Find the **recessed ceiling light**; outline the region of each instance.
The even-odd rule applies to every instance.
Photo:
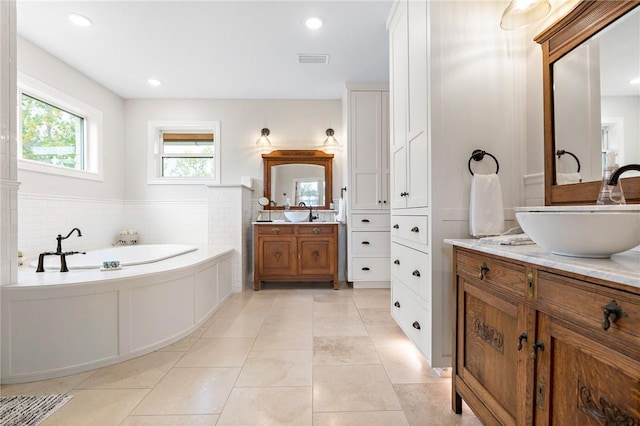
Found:
[[[322,27],[323,23],[321,19],[317,17],[310,17],[312,18],[308,18],[305,22],[305,25],[310,29],[314,30],[318,29]]]
[[[83,27],[88,27],[92,25],[92,21],[88,18],[82,15],[74,13],[70,13],[67,18],[73,23],[78,26]]]
[[[147,80],[149,85],[156,87],[161,85],[163,83],[160,80],[152,78],[151,78]]]
[[[632,79],[630,82],[630,84],[640,84],[640,78],[635,78],[637,79]]]

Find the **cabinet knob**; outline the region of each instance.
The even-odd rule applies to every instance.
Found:
[[[370,242],[366,241],[362,241],[361,244],[364,245],[370,245]]]
[[[400,265],[400,263],[399,259],[395,259],[393,263],[396,265]]]
[[[521,350],[523,346],[522,343],[523,341],[527,341],[528,335],[527,333],[521,333],[518,338],[517,346],[517,350],[519,351]]]
[[[378,203],[381,204],[382,204],[382,200],[378,200]]]
[[[536,341],[532,346],[532,350],[531,357],[534,361],[537,357],[537,352],[539,351],[543,351],[544,349],[544,345],[542,342],[538,341]]]
[[[399,301],[396,301],[394,304],[395,307],[400,308],[401,306]]]
[[[421,327],[418,321],[415,321],[412,325],[414,329],[420,330],[421,328]]]
[[[364,271],[368,271],[371,269],[368,267],[362,267],[362,270]]]
[[[271,229],[271,232],[274,234],[279,234],[280,232],[280,228],[275,227]]]
[[[368,219],[362,219],[361,222],[364,223],[370,223],[370,220]]]
[[[483,263],[483,264],[480,269],[479,277],[482,281],[486,276],[487,274],[490,270],[486,263]]]
[[[601,323],[602,327],[605,331],[609,329],[611,325],[611,322],[616,323],[618,319],[628,316],[620,307],[615,300],[613,300],[606,305],[602,307],[604,316]]]
[[[420,277],[421,275],[419,271],[420,270],[414,270],[412,273],[412,275],[416,277]]]
[[[388,202],[385,200],[382,202],[385,204]]]
[[[412,228],[411,231],[411,232],[418,233],[419,233],[419,228],[416,226]]]
[[[317,235],[318,234],[320,233],[320,228],[314,227],[312,230],[313,233]]]
[[[393,227],[393,229],[399,229],[399,225],[398,224],[394,224]]]

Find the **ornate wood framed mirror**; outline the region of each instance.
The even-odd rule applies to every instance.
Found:
[[[273,202],[263,208],[268,209],[283,209],[286,202],[289,201],[292,209],[299,209],[298,204],[303,201],[307,206],[322,209],[329,209],[332,201],[332,167],[334,155],[317,150],[277,150],[270,153],[262,155],[264,168],[264,196]]]
[[[614,1],[582,0],[572,11],[534,38],[541,45],[543,65],[544,121],[544,172],[546,205],[573,204],[595,204],[602,181],[602,169],[605,165],[606,155],[622,157],[621,152],[608,151],[605,140],[604,126],[606,121],[614,118],[606,118],[605,107],[616,94],[609,88],[611,84],[603,79],[608,73],[602,63],[620,68],[620,62],[612,56],[612,51],[625,50],[633,55],[640,50],[640,38],[617,35],[626,26],[637,32],[640,15],[640,0]],[[581,183],[562,184],[561,174],[572,160],[568,155],[560,159],[561,153],[565,150],[578,153],[582,160],[583,174],[586,166],[587,172]],[[640,203],[640,177],[623,177],[621,181],[627,203]],[[640,161],[631,155],[632,150],[640,153],[640,137],[637,130],[634,137],[629,140],[626,132],[621,137],[625,144],[632,143],[631,149],[627,148],[627,156],[617,160],[620,166]],[[640,74],[640,59],[634,59],[636,70]],[[627,122],[627,127],[640,128],[640,124]],[[635,91],[640,100],[640,83]],[[636,112],[634,120],[640,120],[640,113]]]

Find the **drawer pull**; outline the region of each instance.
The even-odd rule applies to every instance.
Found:
[[[414,329],[420,330],[421,328],[421,327],[418,321],[415,321],[412,325]]]
[[[364,271],[368,271],[371,269],[368,267],[362,267],[362,270]]]
[[[370,220],[368,219],[362,219],[361,222],[364,223],[370,223]]]
[[[399,259],[395,259],[393,263],[396,265],[400,265],[400,263]]]
[[[537,352],[539,351],[543,351],[544,349],[544,345],[542,342],[538,341],[536,341],[532,346],[532,350],[531,357],[534,361],[537,357]]]
[[[367,241],[362,241],[361,244],[365,245],[369,245],[371,243]]]
[[[420,270],[414,270],[412,273],[412,275],[416,277],[420,277],[421,275],[419,271]]]
[[[400,308],[401,306],[399,301],[396,301],[394,304],[395,307]]]
[[[394,224],[396,225],[393,225],[393,229],[399,229],[399,225],[398,224]]]
[[[527,333],[521,333],[518,338],[517,346],[517,350],[519,351],[521,350],[523,346],[522,343],[524,341],[522,340],[527,341],[528,335]]]
[[[482,281],[486,276],[487,274],[490,270],[486,263],[483,263],[483,264],[480,269],[479,277]]]
[[[419,228],[416,226],[412,228],[411,231],[411,232],[418,233],[419,233]]]
[[[316,227],[315,226],[312,230],[313,233],[317,235],[318,234],[319,234],[321,230],[319,229],[321,228]]]
[[[280,232],[280,228],[275,227],[271,229],[271,232],[274,234],[279,234]]]
[[[609,329],[611,325],[611,322],[616,323],[618,319],[628,316],[618,305],[614,299],[610,303],[602,307],[603,311],[604,317],[602,321],[602,327],[605,331]]]
[[[400,195],[402,197],[408,196],[410,194],[407,192],[401,192]]]

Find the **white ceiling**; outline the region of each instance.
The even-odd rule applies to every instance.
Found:
[[[222,1],[218,0],[184,1],[46,1],[17,0],[17,27],[19,35],[42,48],[124,98],[237,98],[260,99],[339,99],[346,82],[380,82],[389,80],[388,36],[385,25],[392,0],[272,1]],[[329,54],[329,64],[297,64],[297,54]],[[94,24],[88,28],[78,28],[66,19],[69,12],[79,13],[91,19]],[[325,23],[317,32],[307,29],[303,23],[309,16],[319,16]],[[149,77],[160,79],[163,85],[155,88],[146,84]]]

